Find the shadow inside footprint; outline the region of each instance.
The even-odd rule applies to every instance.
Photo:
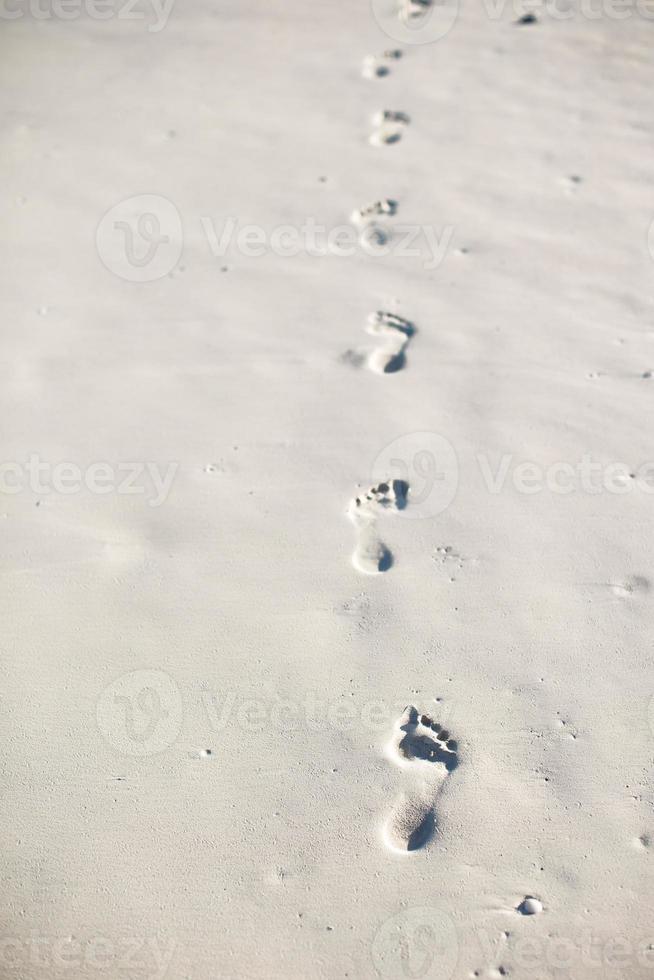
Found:
[[[384,367],[383,373],[394,373],[403,369],[406,362],[404,350],[398,351],[398,353],[391,357]]]
[[[412,832],[407,841],[407,851],[417,850],[423,847],[434,835],[436,828],[436,824],[434,812],[430,810],[426,814],[424,819],[420,825]]]
[[[405,480],[396,479],[398,480],[393,480],[392,485],[395,497],[395,504],[398,510],[402,510],[406,508],[408,501],[409,484]]]
[[[458,766],[458,758],[455,752],[446,748],[431,738],[411,733],[407,733],[399,743],[398,748],[402,755],[409,760],[418,759],[425,761],[442,763],[449,773]]]
[[[406,723],[402,725],[400,730],[405,733],[397,745],[397,749],[404,758],[410,761],[417,759],[424,761],[441,763],[449,773],[458,767],[457,741],[450,738],[450,733],[439,724],[425,715],[420,716],[414,707],[409,713]],[[419,727],[430,730],[429,734],[423,734],[418,731]]]
[[[383,552],[380,557],[378,563],[377,567],[379,572],[386,572],[392,567],[393,563],[393,558],[392,554],[388,549],[384,548]]]

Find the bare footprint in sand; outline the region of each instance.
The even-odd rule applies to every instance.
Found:
[[[368,365],[373,372],[381,374],[393,373],[402,369],[405,363],[405,352],[410,339],[415,333],[415,326],[407,320],[392,313],[378,311],[371,314],[368,319],[367,332],[383,340],[384,344],[370,355]]]
[[[614,595],[624,598],[628,598],[637,595],[643,595],[650,591],[651,587],[651,582],[645,577],[641,575],[632,575],[621,581],[610,583],[610,588]]]
[[[398,142],[402,137],[405,128],[410,122],[410,118],[405,112],[392,110],[382,110],[374,115],[372,121],[374,129],[369,138],[369,142],[375,146],[381,146]]]
[[[398,49],[385,50],[381,56],[375,56],[369,55],[364,58],[362,69],[362,74],[364,78],[371,79],[379,78],[387,76],[391,72],[390,64],[392,61],[399,60],[402,56],[402,52]]]
[[[386,198],[375,201],[352,212],[350,219],[353,224],[360,228],[366,227],[381,218],[386,218],[394,216],[397,212],[398,205],[396,201],[391,199]]]
[[[394,850],[405,852],[422,848],[433,835],[436,828],[435,804],[448,776],[458,765],[457,744],[443,727],[425,715],[420,715],[415,707],[409,705],[397,723],[388,751],[391,759],[397,764],[412,771],[414,783],[397,801],[384,826],[384,838],[387,845]]]
[[[380,221],[394,216],[397,211],[397,202],[391,199],[385,198],[371,203],[352,212],[349,219],[359,230],[359,242],[364,246],[373,248],[386,244],[389,238],[389,232]]]
[[[401,0],[398,15],[400,20],[405,23],[409,23],[426,17],[430,12],[432,5],[432,0]]]
[[[356,530],[357,537],[355,550],[352,556],[352,563],[359,572],[366,574],[378,574],[386,571],[391,567],[393,560],[391,553],[381,540],[377,530],[377,521],[380,516],[395,513],[405,508],[407,504],[408,484],[401,480],[394,480],[388,483],[382,483],[355,497],[350,503],[347,513]]]

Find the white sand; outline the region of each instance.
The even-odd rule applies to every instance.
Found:
[[[146,20],[16,20],[2,23],[3,461],[23,463],[31,453],[48,462],[179,464],[168,497],[155,508],[148,494],[22,491],[3,495],[2,664],[3,774],[2,976],[195,980],[404,977],[642,978],[654,972],[653,806],[651,493],[627,475],[614,485],[628,492],[519,493],[512,476],[518,463],[622,462],[631,472],[654,457],[650,413],[654,359],[653,267],[646,240],[652,214],[652,21],[573,18],[515,28],[511,8],[497,21],[470,2],[447,37],[428,45],[403,45],[383,35],[366,2],[178,2],[164,30],[149,33]],[[416,256],[213,256],[200,219],[262,225],[348,224],[352,211],[388,197],[399,205],[380,225],[413,224],[451,233],[443,263],[430,269]],[[94,245],[98,223],[112,205],[142,193],[167,197],[182,217],[185,250],[169,276],[131,283],[105,268]],[[380,575],[361,575],[350,562],[357,532],[345,511],[398,454],[410,466],[408,506],[373,516],[393,565]],[[401,751],[400,715],[409,703],[446,728],[458,744],[456,767]],[[391,311],[414,323],[401,370],[387,375],[368,370],[380,341],[366,333],[368,315]],[[447,438],[459,460],[458,492],[449,506],[431,514],[450,487],[419,468],[412,432]],[[397,832],[432,811],[433,833],[410,855],[389,848],[389,818]],[[513,456],[502,492],[489,493],[478,453],[496,470],[503,455]],[[399,46],[405,54],[378,78],[363,63]],[[380,126],[398,126],[397,143],[370,145]],[[384,108],[408,114],[409,122],[371,121]]]

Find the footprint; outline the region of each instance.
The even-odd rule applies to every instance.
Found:
[[[543,904],[539,899],[531,895],[527,895],[523,899],[516,907],[515,911],[524,916],[530,916],[540,914],[543,910]]]
[[[576,193],[583,182],[583,179],[580,175],[574,174],[561,178],[560,182],[565,188],[568,194]]]
[[[352,556],[352,563],[357,570],[364,574],[376,574],[387,571],[393,563],[392,555],[380,539],[377,529],[377,519],[385,514],[398,512],[406,507],[409,487],[405,481],[394,480],[371,488],[366,493],[355,497],[350,503],[347,513],[357,532],[357,538],[355,550]]]
[[[367,205],[352,212],[350,219],[352,223],[358,227],[364,227],[373,223],[379,218],[394,216],[397,212],[398,205],[396,201],[391,199],[386,198],[375,201]]]
[[[384,340],[384,344],[370,355],[368,362],[369,368],[376,373],[384,374],[397,372],[403,368],[406,360],[405,354],[410,338],[415,334],[415,327],[411,322],[393,313],[378,311],[368,316],[367,332]]]
[[[382,56],[375,56],[369,55],[364,58],[362,69],[362,74],[364,78],[371,79],[383,77],[387,76],[391,71],[389,62],[393,60],[397,60],[402,57],[402,53],[399,49],[385,50]]]
[[[389,233],[385,227],[379,223],[379,218],[386,218],[394,216],[397,211],[397,202],[390,199],[381,199],[361,208],[357,209],[351,213],[350,220],[359,230],[359,242],[366,247],[384,246],[389,239]]]
[[[366,56],[364,59],[362,69],[362,76],[367,79],[373,79],[377,77],[384,77],[390,73],[390,68],[381,61],[378,57],[372,56]]]
[[[628,598],[636,594],[645,594],[651,590],[651,583],[645,576],[639,575],[633,575],[620,582],[610,583],[609,586],[614,595],[624,598]]]
[[[384,838],[390,848],[403,852],[415,850],[424,846],[434,834],[436,828],[435,803],[448,776],[458,765],[457,744],[443,727],[425,715],[419,715],[416,707],[408,706],[397,724],[389,749],[390,756],[398,765],[411,769],[414,775],[415,782],[411,790],[400,796],[384,826]]]
[[[376,146],[380,146],[397,142],[402,138],[404,129],[410,122],[410,118],[405,112],[392,110],[382,110],[374,115],[372,121],[374,129],[369,138],[370,143]]]
[[[399,14],[399,19],[405,23],[410,22],[422,17],[425,17],[432,5],[432,0],[401,0]]]

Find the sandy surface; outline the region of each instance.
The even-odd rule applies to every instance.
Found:
[[[654,971],[653,801],[651,521],[654,483],[650,411],[654,343],[653,266],[646,239],[653,213],[651,19],[552,19],[518,27],[510,4],[497,20],[469,2],[446,37],[429,44],[405,44],[384,35],[366,3],[179,2],[162,30],[151,31],[152,11],[139,21],[21,17],[2,24],[3,419],[2,680],[3,754],[2,975],[26,979],[231,980],[238,978],[642,978]],[[249,225],[351,227],[352,211],[389,198],[398,212],[378,219],[393,246],[383,254],[247,254],[236,246],[214,256],[207,229]],[[112,207],[138,195],[157,195],[174,208],[161,214],[173,258],[152,281],[128,281],[121,258]],[[375,310],[408,319],[399,371],[382,371],[394,327],[375,332]],[[30,456],[50,466],[72,463],[68,493],[20,473]],[[399,48],[385,77],[364,78],[364,58]],[[423,254],[404,255],[394,229],[416,228]],[[364,560],[388,569],[373,576],[352,564],[363,535]],[[442,742],[418,720],[423,713],[450,733]],[[383,109],[407,114],[408,121],[372,122]],[[434,265],[425,227],[446,247]],[[131,493],[115,474],[131,462]]]

